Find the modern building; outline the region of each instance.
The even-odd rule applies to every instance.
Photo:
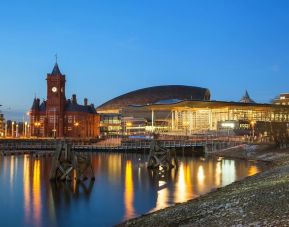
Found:
[[[253,133],[253,131],[264,134],[286,134],[289,127],[289,106],[280,106],[269,104],[246,103],[236,102],[214,101],[203,101],[185,100],[176,103],[166,104],[152,104],[152,105],[135,108],[135,111],[143,111],[145,109],[155,113],[159,111],[167,110],[171,110],[171,119],[168,119],[168,126],[167,131],[178,133],[183,133],[190,134],[201,133],[211,131],[217,131],[228,130],[233,131],[237,134],[248,134]]]
[[[273,100],[273,104],[280,105],[289,105],[289,93],[281,93],[278,97]]]
[[[162,85],[161,90],[157,89],[155,93],[149,88],[141,89],[149,92],[132,92],[116,98],[100,106],[98,109],[104,115],[114,111],[120,115],[120,119],[122,132],[128,133],[147,132],[156,131],[166,133],[191,135],[196,133],[221,132],[231,132],[237,135],[288,135],[289,123],[289,106],[257,103],[252,100],[247,90],[239,102],[231,102],[210,100],[210,94],[209,90],[195,87],[177,86],[175,90],[167,93],[167,97],[163,96],[159,97],[154,94],[164,94],[162,91],[170,88]],[[183,87],[188,92],[183,95]]]
[[[72,95],[72,99],[66,99],[65,89],[66,91],[66,76],[60,72],[58,64],[56,63],[51,73],[47,74],[47,99],[41,102],[39,98],[35,98],[30,113],[30,124],[31,136],[42,137],[78,137],[80,138],[95,137],[99,136],[99,115],[97,114],[93,104],[88,104],[88,100],[85,98],[82,106],[79,102],[78,104],[76,95]]]
[[[137,111],[133,110],[130,114],[130,107],[134,105],[139,106],[143,106],[158,103],[168,103],[183,100],[210,100],[210,92],[208,89],[204,88],[190,86],[176,85],[167,85],[165,86],[158,86],[145,88],[133,91],[117,97],[97,107],[97,112],[101,115],[100,128],[102,134],[121,134],[129,132],[141,131],[145,127],[152,124],[152,116],[150,112],[146,110],[144,111]],[[155,118],[153,121],[155,125],[164,123],[170,114],[170,110],[164,110],[156,113]]]

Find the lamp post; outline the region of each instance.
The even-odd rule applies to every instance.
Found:
[[[12,139],[14,136],[14,126],[15,122],[13,121],[12,121],[11,134]]]
[[[16,124],[16,139],[19,135],[19,126],[20,125]]]
[[[79,128],[80,124],[78,121],[74,121],[74,124],[73,125],[76,130],[75,131],[75,135],[77,138],[77,132],[79,132]]]
[[[253,141],[254,141],[255,133],[255,127],[256,121],[252,120],[251,122],[252,132]]]
[[[40,133],[38,132],[40,132],[39,127],[40,129],[41,123],[39,122],[35,122],[34,125],[36,127],[37,131],[36,135],[38,138]]]
[[[6,120],[5,127],[5,137],[7,137],[7,122]]]
[[[27,129],[27,137],[30,137],[31,136],[30,131],[30,124],[28,124]]]
[[[27,137],[27,124],[28,124],[26,120],[24,123],[24,137]]]

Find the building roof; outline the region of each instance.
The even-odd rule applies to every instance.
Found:
[[[40,104],[39,109],[40,112],[45,112],[46,110],[46,101],[44,101]]]
[[[166,85],[164,86],[158,86],[145,88],[133,91],[117,97],[97,107],[97,111],[103,111],[111,109],[122,109],[131,105],[145,105],[160,102],[166,102],[163,100],[168,100],[168,102],[171,100],[183,100],[187,99],[194,100],[210,100],[210,91],[206,88],[196,87],[192,86],[176,85]]]
[[[96,111],[93,104],[89,105],[80,105],[76,103],[74,103],[69,100],[66,101],[65,110],[67,112],[84,112],[89,113],[96,114]],[[40,105],[40,100],[36,98],[35,98],[32,105],[31,110],[42,112],[45,112],[46,110],[46,101],[43,101]]]
[[[40,100],[36,98],[34,98],[33,103],[31,109],[32,110],[37,110],[38,112],[39,108]]]
[[[51,73],[51,75],[63,75],[61,73],[58,65],[57,62],[56,62]]]
[[[96,111],[93,104],[89,105],[80,105],[76,103],[74,103],[69,100],[66,103],[65,107],[65,111],[70,112],[85,112],[93,114],[96,114]]]
[[[246,109],[250,108],[251,109],[252,107],[257,110],[262,110],[270,108],[276,109],[284,109],[288,110],[289,106],[276,105],[272,104],[264,103],[247,103],[228,101],[219,101],[211,100],[213,101],[188,100],[184,100],[182,101],[177,103],[169,104],[155,104],[139,106],[129,106],[128,109],[143,110],[163,110],[180,109],[193,108],[197,109],[216,108],[235,108]]]
[[[243,103],[255,103],[255,101],[251,99],[247,90],[246,90],[244,95],[241,99],[240,102]]]

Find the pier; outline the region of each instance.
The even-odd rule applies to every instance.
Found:
[[[243,144],[245,142],[238,140],[233,140],[210,138],[203,138],[201,139],[197,139],[185,140],[181,139],[165,140],[160,140],[159,142],[161,146],[165,148],[170,149],[174,148],[178,154],[183,154],[190,155],[196,153],[210,153],[216,151],[233,147]],[[117,152],[124,153],[128,152],[139,153],[148,153],[150,148],[151,140],[119,140],[119,142],[114,142],[108,139],[96,142],[92,141],[64,140],[65,141],[69,141],[72,145],[72,149],[76,152]],[[56,150],[58,142],[62,140],[48,140],[43,139],[39,140],[0,140],[0,154],[5,155],[38,154],[52,154]]]

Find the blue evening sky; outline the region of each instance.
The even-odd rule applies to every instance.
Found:
[[[42,99],[46,97],[46,74],[51,71],[55,61],[54,56],[57,52],[61,71],[67,76],[67,98],[76,93],[80,103],[86,97],[97,106],[114,97],[133,90],[149,86],[172,84],[200,86],[210,88],[214,100],[238,101],[247,88],[253,99],[259,102],[268,102],[281,92],[289,92],[289,1],[275,0],[196,0],[142,0],[68,1],[30,1],[10,0],[0,2],[0,76],[1,80],[0,99],[3,111],[9,112],[12,119],[12,113],[17,112],[19,116],[30,108],[35,94]]]

